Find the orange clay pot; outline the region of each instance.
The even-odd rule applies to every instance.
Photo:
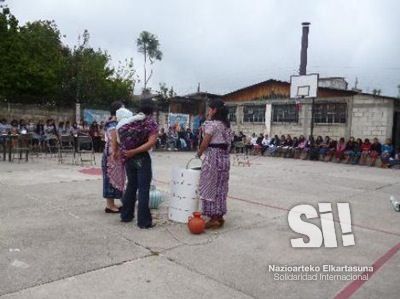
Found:
[[[205,228],[205,222],[203,218],[200,216],[202,215],[201,212],[193,212],[193,216],[189,216],[188,227],[191,233],[194,234],[200,234],[204,232]]]

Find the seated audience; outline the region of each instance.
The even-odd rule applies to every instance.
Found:
[[[299,159],[302,155],[305,149],[307,141],[303,135],[300,135],[299,140],[298,138],[298,143],[297,147],[294,148],[294,157],[295,159]]]
[[[325,155],[325,160],[326,162],[331,161],[336,152],[336,150],[338,142],[336,140],[332,139],[330,139],[328,150]]]
[[[274,155],[280,157],[282,154],[283,150],[282,150],[286,145],[286,139],[285,135],[281,135],[280,139],[279,140],[279,146],[278,144],[275,152]]]
[[[289,154],[291,151],[293,144],[293,140],[291,136],[291,135],[288,134],[286,137],[284,145],[281,148],[281,155],[286,158]]]
[[[271,141],[271,138],[269,138],[268,134],[265,134],[265,135],[262,141],[262,154],[263,156],[266,150],[267,150],[270,145]]]
[[[382,151],[382,147],[378,139],[379,138],[374,138],[370,148],[369,156],[370,158],[370,167],[375,166],[376,161],[378,157],[380,157]]]
[[[179,150],[183,150],[184,151],[189,150],[189,146],[185,137],[185,129],[180,126],[178,128],[178,144],[177,142],[178,148]]]
[[[257,137],[255,133],[253,133],[251,137],[246,137],[245,144],[245,152],[247,156],[249,154],[249,150],[251,152],[254,146],[255,144],[256,146]]]
[[[358,164],[361,156],[361,148],[363,143],[361,139],[359,138],[354,142],[354,146],[352,154],[350,156],[350,160],[351,164],[355,165]]]
[[[311,134],[306,142],[305,147],[303,151],[303,158],[301,159],[305,160],[309,159],[312,160],[316,160],[316,155],[317,157],[318,150],[315,139],[314,138]]]
[[[262,144],[263,138],[264,138],[262,133],[260,133],[256,140],[256,144],[253,145],[253,149],[256,155],[256,153],[258,153],[262,154],[262,150],[263,148]]]
[[[309,160],[318,161],[319,159],[319,154],[320,146],[323,142],[323,140],[322,136],[318,136],[316,140],[313,136],[310,136],[309,141],[309,146],[308,152],[309,156]]]
[[[165,130],[166,129],[162,128],[161,129],[158,136],[158,143],[157,141],[158,148],[166,148],[167,144],[167,133],[166,135]]]
[[[350,137],[350,138],[346,144],[345,151],[344,150],[344,155],[345,163],[349,163],[352,155],[353,155],[355,143],[354,137]]]
[[[267,153],[269,155],[274,156],[277,150],[277,149],[280,145],[280,140],[277,134],[276,136],[275,134],[274,138],[271,139],[270,144],[268,148]]]
[[[344,137],[340,138],[338,143],[337,144],[335,154],[336,162],[339,163],[340,163],[343,158],[344,160],[344,153],[346,149],[346,143]]]
[[[178,135],[175,128],[171,126],[168,131],[167,136],[167,148],[170,150],[178,150]]]
[[[399,147],[396,152],[394,156],[395,157],[390,157],[388,163],[389,164],[388,167],[390,168],[397,165],[400,165],[400,147]]]
[[[44,124],[43,120],[39,120],[37,124],[34,132],[32,136],[34,146],[41,146],[45,139],[45,133]]]
[[[71,126],[70,121],[66,121],[64,127],[63,134],[66,135],[70,135]],[[103,129],[102,127],[101,130]]]
[[[366,161],[370,153],[371,144],[369,139],[367,137],[362,144],[361,147],[361,155],[359,163],[361,165],[365,165],[366,163]]]
[[[58,125],[58,132],[59,136],[64,135],[65,135],[65,125],[63,121],[60,121]]]
[[[326,155],[329,150],[330,137],[329,136],[325,136],[325,139],[320,143],[319,148],[319,155],[321,156],[322,160],[325,160]]]
[[[286,155],[287,158],[294,158],[295,154],[295,150],[298,146],[299,142],[297,137],[293,137],[291,144],[291,146],[289,147],[287,152]]]
[[[390,138],[387,138],[384,145],[382,145],[381,152],[381,156],[380,156],[382,164],[382,167],[388,167],[390,158],[393,158],[393,147],[392,142]]]
[[[74,122],[70,130],[70,134],[74,137],[77,138],[80,133],[80,130],[78,125],[77,122]]]
[[[193,150],[195,145],[194,144],[194,134],[193,134],[191,129],[187,127],[185,135],[185,140],[187,144],[188,150]]]

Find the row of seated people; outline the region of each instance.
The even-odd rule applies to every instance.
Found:
[[[168,130],[168,134],[163,127],[159,132],[158,138],[156,146],[157,149],[163,149],[179,151],[189,151],[196,150],[198,145],[198,135],[199,135],[198,131],[193,132],[190,128],[181,128],[171,127]]]
[[[312,135],[307,139],[302,135],[297,138],[289,135],[275,136],[271,138],[267,135],[260,134],[258,137],[254,133],[251,139],[245,146],[244,150],[248,153],[249,149],[253,152],[273,156],[302,159],[330,161],[364,165],[375,166],[377,161],[380,160],[382,167],[390,167],[400,164],[399,153],[400,149],[395,151],[390,138],[386,139],[382,145],[378,138],[374,138],[372,142],[367,138],[363,141],[359,138],[350,137],[347,141],[343,137],[338,140],[328,137],[323,138],[319,136],[315,139]]]
[[[95,121],[89,126],[86,121],[75,122],[71,124],[69,121],[63,122],[59,122],[58,127],[53,119],[48,119],[45,123],[42,119],[35,123],[32,120],[26,121],[22,119],[18,121],[14,119],[9,124],[6,119],[0,119],[0,136],[9,134],[18,135],[30,134],[32,137],[32,143],[33,147],[42,147],[49,146],[53,148],[56,144],[60,137],[64,135],[77,137],[78,136],[90,136],[93,141],[94,148],[96,152],[102,152],[104,147],[104,121],[99,124]],[[0,137],[0,142],[4,139],[4,137]]]

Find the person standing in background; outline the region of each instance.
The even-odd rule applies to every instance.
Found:
[[[118,148],[116,134],[116,128],[117,124],[116,115],[116,111],[123,106],[123,102],[116,101],[111,104],[110,115],[111,113],[109,120],[105,123],[104,127],[105,145],[102,158],[103,189],[103,196],[106,200],[106,204],[105,213],[119,213],[120,211],[119,207],[115,205],[115,199],[122,199],[122,190],[120,190],[111,184],[109,174],[110,170],[114,169],[115,163],[113,155],[118,153]],[[78,127],[75,122],[73,127],[79,128]]]

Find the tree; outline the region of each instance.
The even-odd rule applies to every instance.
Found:
[[[18,21],[10,12],[8,8],[3,8],[0,18],[0,96],[15,101],[23,103],[39,103],[41,104],[55,101],[54,95],[59,87],[61,78],[60,73],[63,57],[61,51],[62,45],[60,39],[60,34],[54,22],[46,21],[37,21],[25,24],[24,26],[19,26]]]
[[[62,45],[60,37],[60,33],[55,23],[50,21],[36,21],[20,27],[19,37],[22,47],[19,52],[20,54],[18,67],[15,69],[18,73],[15,79],[19,84],[17,89],[21,97],[21,101],[25,99],[30,102],[33,101],[43,104],[49,103],[54,104],[57,100],[56,95],[62,80],[61,71],[63,67],[64,59],[62,52]]]
[[[147,61],[149,60],[151,66],[157,60],[161,60],[163,55],[160,49],[160,43],[155,35],[147,31],[142,31],[137,41],[138,52],[144,54],[144,91],[148,90],[147,89],[147,85],[149,81],[153,74],[152,68],[149,75],[147,77]]]
[[[165,111],[169,110],[168,109],[169,103],[169,99],[176,96],[176,94],[172,86],[169,89],[166,84],[167,83],[159,83],[159,91],[157,91],[157,92],[159,96],[158,105],[160,110]]]
[[[373,90],[372,92],[374,96],[378,96],[381,95],[381,89],[373,89]]]
[[[0,71],[0,98],[5,99],[9,96],[14,86],[8,75],[15,76],[15,71],[13,67],[18,61],[18,53],[14,50],[16,45],[16,44],[20,44],[17,39],[18,39],[18,21],[10,12],[9,8],[3,8],[0,14]]]
[[[163,98],[168,99],[176,96],[176,94],[172,86],[169,89],[166,84],[166,83],[162,82],[164,83],[159,83],[159,91],[156,92]]]
[[[68,62],[65,71],[65,81],[63,94],[67,95],[67,99],[80,102],[80,103],[94,107],[103,107],[108,106],[110,102],[117,100],[129,101],[133,93],[135,80],[134,79],[135,72],[132,59],[125,61],[125,65],[120,62],[119,66],[116,70],[110,66],[110,57],[107,52],[100,49],[95,50],[89,46],[90,36],[86,29],[83,34],[79,39],[78,45],[68,54]]]
[[[125,64],[121,63],[116,69],[111,66],[111,58],[106,51],[100,49],[96,50],[89,46],[90,36],[87,30],[79,38],[77,46],[71,48],[61,42],[61,34],[54,21],[39,21],[29,22],[21,27],[15,16],[13,16],[8,8],[3,6],[0,13],[0,102],[6,100],[12,102],[65,106],[73,106],[78,101],[93,108],[109,106],[110,102],[116,100],[130,101],[132,99],[136,73],[134,68],[132,59],[125,60]]]

